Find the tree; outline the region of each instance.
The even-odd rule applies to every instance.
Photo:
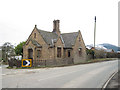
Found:
[[[4,62],[8,62],[8,57],[14,56],[15,54],[14,47],[15,46],[11,45],[11,43],[7,42],[2,45],[4,46],[1,46],[2,52],[2,59]]]
[[[86,52],[89,58],[89,59],[93,59],[94,55],[94,50],[90,49],[87,49],[86,47]]]
[[[15,47],[15,51],[16,55],[22,55],[23,57],[23,45],[26,43],[24,42],[20,42],[20,44],[19,44]]]

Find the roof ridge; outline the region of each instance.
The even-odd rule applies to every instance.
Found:
[[[79,33],[77,32],[72,32],[68,33],[60,33],[63,34],[68,34]]]
[[[50,33],[54,33],[52,32],[39,29],[36,30],[47,32]]]

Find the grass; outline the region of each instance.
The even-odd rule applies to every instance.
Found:
[[[8,66],[7,69],[13,69],[13,68]]]
[[[105,61],[116,60],[116,58],[101,58],[99,59],[95,59],[87,60],[87,64],[88,63],[100,62]]]
[[[116,60],[118,58],[102,58],[98,59],[93,59],[87,60],[84,62],[79,63],[75,64],[66,65],[54,66],[56,65],[52,66],[47,66],[33,67],[21,67],[15,69],[32,69],[45,68],[49,68],[60,67],[71,66],[76,65],[87,64],[100,62],[107,61]],[[9,69],[13,69],[11,67],[7,67]]]

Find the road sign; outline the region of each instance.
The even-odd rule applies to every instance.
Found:
[[[22,59],[22,67],[31,67],[32,65],[32,60],[30,59]]]

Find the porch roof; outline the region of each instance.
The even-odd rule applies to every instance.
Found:
[[[35,40],[33,40],[31,39],[33,45],[37,46],[38,47],[43,47]]]

